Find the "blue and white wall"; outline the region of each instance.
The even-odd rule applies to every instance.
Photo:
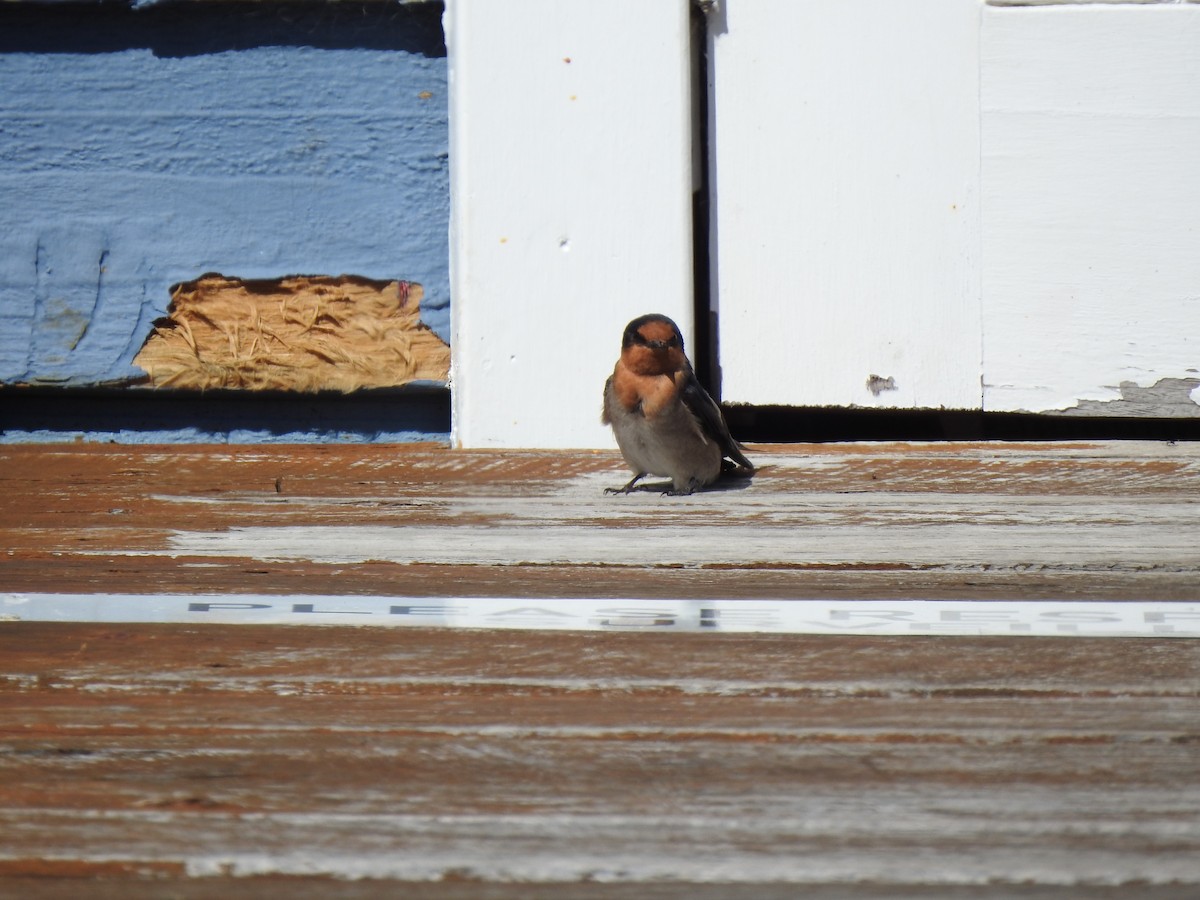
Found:
[[[598,419],[599,397],[628,319],[651,310],[674,315],[690,340],[703,323],[718,347],[723,400],[751,405],[1200,419],[1200,255],[1194,250],[1200,227],[1200,0],[1122,3],[1063,0],[655,0],[447,0],[443,34],[442,3],[132,3],[143,8],[9,0],[0,14],[0,384],[92,386],[137,376],[130,361],[169,302],[169,285],[212,271],[250,279],[321,273],[414,280],[426,287],[426,322],[452,341],[453,441],[467,447],[612,447]],[[696,240],[693,191],[707,192],[710,236]]]
[[[210,272],[245,278],[273,278],[291,274],[348,274],[415,281],[425,286],[424,320],[444,338],[449,338],[447,69],[439,4],[213,4],[185,2],[139,7],[12,2],[0,7],[0,383],[81,386],[125,381],[141,374],[130,362],[169,303],[170,285]]]

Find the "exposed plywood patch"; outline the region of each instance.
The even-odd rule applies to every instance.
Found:
[[[246,280],[211,274],[175,287],[167,318],[161,320],[133,362],[146,371],[153,386],[198,389],[284,390],[310,392],[327,390],[347,392],[365,388],[396,387],[416,380],[447,381],[450,355],[449,346],[420,321],[421,285],[403,281],[382,281],[350,276],[295,276],[274,280]]]

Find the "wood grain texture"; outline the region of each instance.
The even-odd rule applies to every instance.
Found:
[[[90,874],[121,880],[243,877],[506,883],[513,897],[528,883],[576,884],[588,897],[586,882],[754,885],[833,886],[860,897],[850,886],[1002,885],[1015,897],[1031,885],[1200,885],[1196,708],[1200,647],[1194,642],[726,637],[721,639],[430,631],[404,634],[372,629],[187,628],[20,625],[0,628],[2,678],[0,875]]]
[[[496,898],[784,898],[1039,898],[1064,896],[1186,898],[1200,890],[1200,643],[1191,640],[652,634],[0,622],[0,896],[114,898],[228,896]],[[457,452],[434,446],[144,447],[101,445],[0,447],[0,582],[6,590],[335,592],[341,594],[567,597],[912,596],[1196,599],[1196,555],[1171,535],[1194,535],[1200,452],[1190,444],[888,445],[752,448],[762,473],[747,487],[679,498],[601,495],[624,476],[616,453]],[[344,561],[329,529],[345,531],[389,558]],[[248,534],[304,535],[265,555]],[[761,565],[754,552],[801,546],[792,558]],[[214,543],[181,551],[180,534]],[[409,532],[441,534],[415,547]],[[601,564],[620,545],[627,558]]]
[[[0,522],[0,572],[8,590],[183,590],[288,593],[662,597],[926,597],[1195,599],[1200,570],[1192,539],[1200,520],[1200,456],[1194,444],[1085,443],[1069,445],[919,444],[810,445],[752,450],[761,471],[753,480],[671,501],[650,490],[615,499],[601,492],[626,480],[616,453],[454,452],[431,446],[198,447],[10,446],[0,449],[0,486],[6,499]]]

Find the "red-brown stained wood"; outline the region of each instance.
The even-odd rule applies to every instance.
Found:
[[[745,489],[709,492],[694,498],[604,497],[602,487],[622,484],[624,469],[615,453],[456,452],[433,446],[145,447],[19,446],[1,448],[0,576],[8,590],[172,590],[389,594],[659,597],[1024,597],[1078,599],[1196,599],[1200,589],[1200,557],[1188,535],[1200,524],[1200,454],[1190,445],[884,445],[755,448],[761,471]],[[472,526],[512,535],[487,557],[464,542]],[[344,559],[327,551],[331,534],[353,548],[376,548]],[[407,534],[426,542],[408,553]]]
[[[1200,885],[1198,787],[1200,646],[1191,641],[570,634],[336,628],[37,625],[0,626],[0,766],[0,833],[5,834],[0,876],[43,876],[50,883],[85,876],[129,881],[215,877],[374,877],[380,888],[411,878],[581,882],[592,878],[742,881],[881,882],[945,885],[988,878],[1008,885],[992,896],[1033,896],[1020,883],[1171,881]]]
[[[0,622],[0,897],[538,897],[596,898],[835,897],[1195,897],[1200,890],[1200,643],[1191,640],[564,633],[432,629],[56,624]],[[485,596],[815,596],[1196,599],[1198,559],[1170,534],[1193,535],[1199,454],[1189,447],[926,445],[769,448],[753,485],[682,502],[654,494],[604,498],[601,488],[624,477],[616,454],[466,453],[431,447],[80,447],[0,448],[0,581],[4,590],[313,592]],[[305,528],[431,531],[451,544],[482,525],[513,536],[512,558],[354,562],[223,554],[223,536]],[[823,527],[831,544],[885,547],[871,562],[820,556],[768,561],[778,535]],[[680,532],[712,547],[720,562],[686,562],[687,544],[667,543],[663,563],[598,563],[585,555],[625,539],[633,561],[646,543]],[[572,563],[526,562],[528,536],[558,528]],[[998,554],[950,542],[986,519]],[[756,536],[744,564],[713,539],[742,529]],[[1120,539],[1128,546],[1099,566],[1086,544]],[[1048,550],[1008,532],[1060,541]],[[903,548],[927,555],[922,565],[905,564]],[[176,556],[183,534],[200,549]],[[889,532],[933,536],[905,544]]]

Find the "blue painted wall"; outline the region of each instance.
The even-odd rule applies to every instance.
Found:
[[[210,272],[253,279],[299,274],[347,274],[415,280],[425,286],[425,322],[449,339],[447,71],[438,4],[176,4],[135,10],[124,6],[0,3],[0,382],[72,385],[118,382],[141,374],[130,362],[169,303],[170,285]]]

